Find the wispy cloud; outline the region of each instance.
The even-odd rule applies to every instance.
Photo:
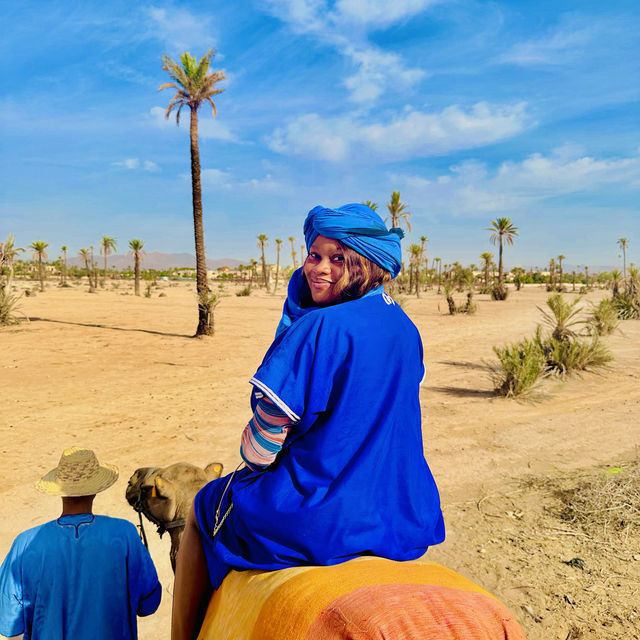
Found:
[[[199,137],[203,139],[213,139],[230,142],[241,142],[223,121],[212,117],[210,108],[205,104],[203,108],[207,116],[198,118],[198,129]],[[150,109],[149,114],[149,118],[153,125],[162,129],[176,128],[175,109],[167,120],[165,116],[166,109],[164,107],[156,106]],[[179,129],[188,134],[189,128],[190,116],[188,110],[183,109],[181,115],[180,124]]]
[[[168,9],[153,6],[143,9],[148,18],[150,23],[148,31],[155,38],[163,42],[172,50],[181,52],[185,50],[191,50],[195,48],[208,49],[217,39],[212,18],[206,14],[196,14],[184,9],[174,7]]]
[[[270,173],[261,178],[236,179],[231,172],[213,168],[206,168],[201,171],[201,177],[204,188],[214,190],[240,190],[241,192],[268,193],[279,193],[289,188],[284,184],[276,180]],[[186,173],[181,175],[182,180],[191,180],[190,174]]]
[[[126,158],[125,160],[112,162],[112,166],[129,170],[136,170],[141,169],[150,172],[156,172],[160,170],[159,166],[155,162],[148,160],[141,160],[138,158]]]
[[[390,122],[369,124],[350,116],[338,118],[324,119],[316,114],[307,114],[278,129],[270,136],[268,143],[271,149],[280,153],[294,155],[312,154],[330,162],[340,162],[362,153],[373,155],[377,161],[391,161],[410,158],[434,156],[460,149],[470,149],[499,141],[517,134],[524,130],[529,120],[524,103],[502,106],[492,105],[483,102],[466,109],[454,104],[439,112],[431,113],[409,109]]]
[[[578,58],[589,44],[596,36],[602,27],[575,17],[569,17],[547,33],[517,44],[498,58],[499,62],[508,63],[525,66],[532,65],[553,65],[564,64]]]
[[[375,26],[387,25],[415,14],[434,4],[436,0],[401,0],[390,5],[379,0],[341,0],[331,11],[324,0],[268,0],[267,5],[272,13],[289,25],[294,31],[312,36],[321,42],[332,47],[351,62],[356,71],[344,79],[343,84],[350,93],[350,99],[359,103],[373,102],[389,88],[409,89],[428,75],[423,69],[407,67],[399,54],[383,50],[369,43],[367,37],[367,30]]]
[[[468,216],[504,213],[512,214],[516,211],[525,209],[534,203],[550,198],[586,192],[593,192],[613,184],[632,189],[640,189],[640,154],[631,157],[612,159],[599,159],[585,155],[575,156],[563,146],[547,156],[536,152],[519,162],[504,162],[494,172],[490,172],[484,163],[471,161],[452,167],[448,173],[429,179],[416,175],[393,175],[392,179],[402,188],[407,190],[409,199],[429,202],[429,208],[455,216]]]

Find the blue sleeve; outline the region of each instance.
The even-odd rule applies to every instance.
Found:
[[[349,349],[349,337],[347,332],[336,330],[335,322],[325,314],[319,311],[302,318],[295,323],[272,345],[260,367],[250,381],[256,389],[264,394],[295,423],[300,422],[305,413],[318,414],[330,408],[332,396],[339,387],[339,380]]]
[[[24,625],[22,587],[20,579],[21,571],[20,567],[21,559],[21,545],[18,538],[14,542],[0,569],[0,634],[7,637],[17,636],[23,634],[25,630]]]
[[[128,523],[133,531],[130,542],[129,563],[129,574],[132,582],[131,587],[132,609],[136,610],[138,616],[146,616],[155,612],[160,604],[162,592],[155,567],[148,551],[142,543],[134,526]]]

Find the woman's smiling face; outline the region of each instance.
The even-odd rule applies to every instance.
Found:
[[[344,272],[344,257],[342,247],[338,241],[318,235],[311,246],[303,267],[303,271],[310,289],[313,301],[317,304],[326,305],[335,303],[339,297],[334,290],[335,284],[340,278]]]

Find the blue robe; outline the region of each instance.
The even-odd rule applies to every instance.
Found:
[[[21,533],[15,540],[0,569],[0,634],[7,636],[23,634],[25,640],[61,640],[68,638],[106,640],[135,640],[137,636],[137,616],[150,615],[159,607],[162,593],[155,568],[147,550],[142,544],[135,526],[126,520],[91,514],[64,516]]]
[[[230,568],[271,570],[300,565],[333,565],[361,555],[374,555],[401,561],[421,557],[429,546],[444,541],[444,526],[437,489],[423,453],[419,388],[424,372],[422,345],[418,330],[397,304],[380,289],[359,299],[327,307],[315,307],[278,334],[252,379],[252,405],[258,393],[266,395],[295,421],[275,462],[263,471],[240,470],[234,477],[220,502],[229,476],[211,482],[196,496],[195,507],[213,587],[217,588]],[[211,536],[217,507],[223,515],[232,501],[233,508],[214,540]]]

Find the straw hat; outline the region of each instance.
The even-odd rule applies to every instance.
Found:
[[[95,454],[92,450],[80,447],[71,447],[64,451],[56,468],[47,473],[36,483],[36,487],[40,492],[51,495],[74,497],[93,495],[106,489],[115,483],[118,477],[117,466],[106,464],[100,465]]]

